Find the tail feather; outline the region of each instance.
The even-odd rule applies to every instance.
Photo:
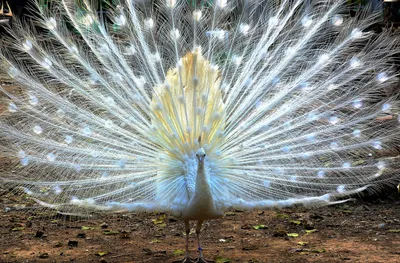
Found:
[[[13,92],[0,85],[0,90],[10,100],[5,111],[0,113],[0,148],[4,155],[16,157],[18,163],[0,176],[2,181],[19,185],[30,195],[49,207],[73,213],[85,208],[92,209],[166,210],[176,213],[181,211],[193,194],[196,174],[196,149],[202,146],[207,154],[205,167],[216,204],[222,211],[230,206],[249,207],[285,206],[299,203],[317,205],[333,203],[347,195],[378,186],[388,181],[387,171],[398,171],[398,152],[389,156],[384,152],[400,143],[399,108],[397,87],[398,76],[393,57],[399,50],[398,35],[385,28],[379,35],[370,30],[379,14],[365,12],[355,17],[346,16],[345,1],[314,1],[310,4],[298,1],[231,2],[220,0],[213,4],[187,3],[171,0],[153,5],[126,0],[109,7],[106,18],[97,15],[96,9],[85,0],[80,10],[73,1],[62,0],[48,9],[37,6],[38,13],[34,22],[44,28],[40,34],[18,23],[10,33],[12,39],[0,53],[1,66],[22,88]],[[18,175],[12,172],[17,167]]]

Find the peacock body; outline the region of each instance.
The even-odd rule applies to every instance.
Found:
[[[72,0],[62,0],[47,8],[38,6],[35,27],[27,28],[19,22],[9,31],[11,38],[3,42],[0,57],[3,71],[21,86],[21,90],[10,91],[3,85],[0,89],[7,98],[6,110],[0,114],[1,153],[18,161],[1,175],[2,182],[17,184],[42,205],[67,213],[80,213],[93,210],[166,211],[185,221],[199,220],[198,232],[203,221],[221,217],[229,207],[248,209],[295,205],[326,205],[342,201],[343,197],[381,185],[388,169],[398,169],[397,157],[384,157],[383,151],[399,143],[398,94],[395,90],[398,75],[392,56],[400,51],[397,36],[385,29],[378,34],[369,30],[379,14],[364,12],[354,18],[347,15],[343,1],[234,1],[218,0],[212,3],[201,1],[186,2],[171,0],[153,2],[122,0],[108,8],[107,18],[98,15],[95,6],[84,0],[80,9]]]

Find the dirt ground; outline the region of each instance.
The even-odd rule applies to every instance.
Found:
[[[210,221],[205,224],[202,236],[204,253],[209,262],[223,263],[232,262],[393,262],[400,262],[400,195],[395,192],[383,200],[374,197],[372,201],[358,200],[339,205],[314,209],[297,208],[273,210],[235,211],[228,212],[223,219]],[[183,258],[184,242],[183,223],[163,214],[120,213],[114,214],[96,214],[91,218],[82,218],[57,216],[55,212],[31,209],[38,206],[22,194],[13,194],[3,189],[0,193],[0,262],[119,262],[123,263],[144,262],[154,263],[178,261]],[[194,260],[197,256],[195,237],[193,233],[190,242],[191,254]]]

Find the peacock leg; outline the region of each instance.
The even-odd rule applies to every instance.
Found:
[[[198,244],[199,257],[196,263],[207,263],[207,262],[204,258],[201,245],[200,242],[200,234],[202,223],[204,222],[203,220],[199,220],[197,223],[196,230],[196,237]]]
[[[185,225],[186,239],[186,247],[185,256],[182,262],[183,263],[190,263],[192,262],[189,256],[189,242],[190,226],[189,221],[184,220],[186,221],[184,221]]]

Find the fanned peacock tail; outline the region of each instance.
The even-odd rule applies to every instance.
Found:
[[[395,89],[398,73],[394,66],[393,55],[399,52],[399,38],[387,29],[377,35],[371,29],[379,14],[361,14],[355,17],[346,16],[345,1],[312,1],[311,5],[298,1],[188,1],[169,0],[152,4],[126,0],[109,6],[107,18],[99,16],[90,1],[84,1],[83,9],[78,8],[72,0],[53,1],[50,9],[39,6],[34,27],[28,28],[19,22],[10,32],[11,38],[3,42],[0,56],[2,68],[22,89],[10,91],[3,85],[0,89],[8,99],[6,109],[0,115],[0,147],[4,155],[19,160],[1,175],[2,182],[16,183],[41,204],[66,212],[79,212],[84,209],[166,211],[176,213],[183,209],[193,194],[197,167],[196,152],[201,146],[207,154],[205,166],[216,206],[222,211],[232,206],[245,208],[283,206],[299,203],[317,205],[334,203],[342,197],[368,189],[374,189],[386,180],[386,171],[398,171],[398,157],[384,157],[384,151],[398,145],[400,137],[399,99]]]

